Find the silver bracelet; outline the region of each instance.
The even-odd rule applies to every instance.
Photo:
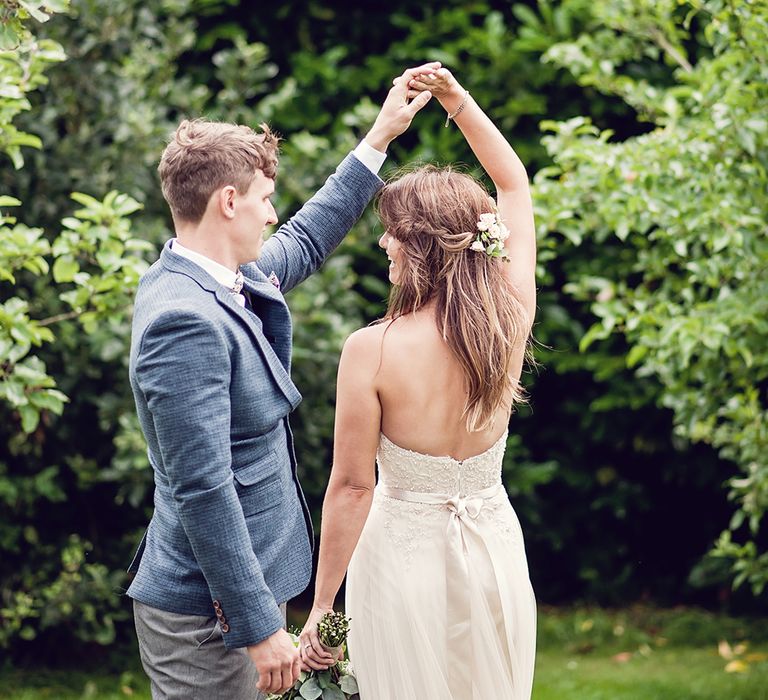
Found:
[[[459,115],[464,109],[466,105],[469,95],[469,91],[465,89],[465,94],[461,103],[457,109],[451,114],[447,114],[445,125],[446,129],[449,125],[449,122]]]

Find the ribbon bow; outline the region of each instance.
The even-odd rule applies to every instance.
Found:
[[[461,520],[467,514],[473,521],[477,518],[482,509],[484,502],[482,498],[464,498],[457,495],[446,501],[446,507],[455,516]]]

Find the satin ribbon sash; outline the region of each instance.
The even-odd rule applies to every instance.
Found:
[[[413,503],[443,507],[450,513],[446,534],[447,671],[452,700],[468,700],[472,698],[472,680],[470,670],[474,666],[472,657],[470,583],[470,571],[468,557],[468,541],[474,540],[487,550],[482,534],[475,522],[486,503],[504,491],[501,482],[466,496],[449,496],[433,493],[409,491],[380,484],[376,487],[376,491],[389,498]]]

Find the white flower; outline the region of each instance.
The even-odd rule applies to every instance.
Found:
[[[490,257],[499,258],[505,261],[509,260],[503,243],[509,236],[509,231],[499,218],[497,211],[482,213],[476,225],[479,232],[470,246],[471,250],[484,253]]]
[[[480,220],[478,223],[478,228],[481,230],[487,230],[496,223],[496,214],[492,212],[488,213],[484,213],[480,215]]]

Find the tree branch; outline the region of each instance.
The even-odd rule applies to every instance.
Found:
[[[37,322],[37,325],[42,326],[47,326],[62,321],[73,319],[78,317],[81,313],[74,311],[62,313],[47,318]]]
[[[667,54],[672,60],[689,73],[693,71],[693,66],[687,59],[667,38],[657,27],[650,27],[649,32],[651,37]]]

